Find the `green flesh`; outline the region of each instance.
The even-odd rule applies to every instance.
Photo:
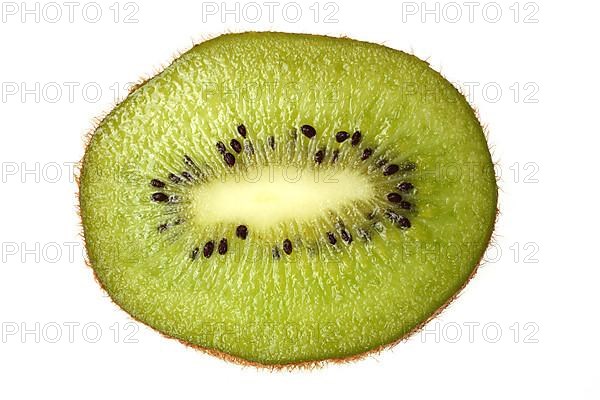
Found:
[[[90,262],[99,280],[114,301],[131,315],[165,334],[188,343],[261,364],[285,364],[354,356],[393,342],[407,335],[447,303],[472,275],[489,241],[496,214],[497,189],[492,163],[482,128],[462,95],[451,84],[417,58],[386,47],[345,39],[281,33],[228,34],[196,46],[131,94],[103,120],[92,137],[84,158],[80,181],[81,215]],[[336,132],[362,133],[362,141],[354,147],[350,138],[339,144],[335,138]],[[228,166],[215,144],[220,141],[235,158],[235,166]],[[393,191],[412,204],[408,211],[386,197]],[[300,129],[305,123],[315,128],[317,135],[309,139]],[[382,171],[392,163],[401,166],[397,173],[387,176]],[[153,192],[172,196],[169,202],[152,201]],[[248,226],[246,240],[236,236],[237,225]],[[203,254],[206,242],[214,241],[214,250],[208,259]],[[402,228],[391,212],[410,221],[411,226]],[[395,186],[409,181],[415,188],[404,193]],[[244,147],[239,155],[229,144],[235,138]],[[227,253],[218,254],[219,242],[227,238]],[[245,140],[236,129],[242,123],[248,131]],[[374,150],[368,160],[360,160],[365,148]],[[152,178],[166,183],[164,188],[151,187]],[[292,244],[291,255],[284,252],[284,239]],[[324,150],[322,163],[315,163],[315,153]],[[171,172],[183,179],[181,183],[170,182]],[[350,244],[343,240],[342,230],[353,236]],[[336,237],[336,245],[329,243],[328,231]],[[191,182],[183,177],[182,171],[190,172]],[[334,163],[333,150],[340,150]]]

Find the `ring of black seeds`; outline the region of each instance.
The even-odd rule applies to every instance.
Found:
[[[390,176],[400,171],[405,172],[415,170],[416,164],[412,162],[405,162],[400,165],[390,164],[383,168],[383,176]],[[391,210],[387,210],[383,213],[393,223],[403,229],[410,228],[412,224],[408,218],[400,215]],[[397,204],[402,210],[412,210],[412,203],[404,200],[400,193],[390,192],[386,197],[388,201]],[[151,194],[151,200],[155,202],[165,202],[176,203],[181,199],[176,195],[168,195],[162,192],[156,192]],[[223,155],[225,163],[231,167],[235,164],[235,156],[227,151],[224,144],[220,141],[216,143],[217,150]],[[244,146],[236,139],[231,139],[230,146],[239,155],[244,147],[246,152],[253,153],[253,147],[250,141],[245,141]],[[345,227],[341,220],[336,223],[342,240],[348,244],[352,242],[352,234]],[[203,247],[202,252],[205,258],[210,258],[215,249],[215,241],[209,240]],[[397,184],[396,188],[401,192],[409,192],[414,189],[414,185],[406,180]],[[235,235],[244,241],[248,234],[248,228],[244,225],[236,226]],[[219,242],[217,248],[218,254],[225,255],[228,250],[228,242],[226,238],[222,238]],[[302,125],[301,131],[306,137],[311,138],[316,135],[316,131],[311,125]],[[288,255],[292,254],[293,246],[291,240],[285,239],[282,243],[283,252]],[[351,137],[352,146],[358,145],[362,140],[362,134],[357,129]],[[185,155],[184,162],[196,173],[201,174],[199,169],[189,156]],[[338,131],[335,136],[338,143],[346,141],[350,136],[347,131]],[[325,159],[325,149],[319,149],[314,156],[314,160],[318,165]],[[360,226],[357,230],[358,237],[367,240],[371,239],[369,232]],[[166,183],[158,179],[150,179],[150,185],[155,188],[166,188]],[[372,156],[374,149],[366,148],[361,152],[361,160],[366,160]],[[326,232],[328,242],[332,245],[336,245],[337,241],[334,232]],[[181,183],[184,179],[171,172],[168,177],[172,183]],[[196,179],[190,172],[184,171],[180,175],[189,182]],[[244,125],[238,125],[237,130],[240,135],[245,138],[247,132]],[[192,250],[190,255],[193,261],[197,258],[200,251],[199,246]],[[166,231],[171,225],[165,223],[158,225],[158,233]],[[275,259],[280,259],[279,248],[275,245],[272,249],[272,254]],[[270,147],[274,150],[275,144],[275,136],[269,136],[267,140]],[[381,158],[375,164],[379,169],[386,164],[388,160]],[[338,159],[340,151],[335,149],[332,156],[332,164]],[[367,219],[371,220],[375,218],[377,212],[373,211],[367,215]],[[182,224],[182,219],[176,219],[172,226]],[[374,226],[378,224],[382,226],[380,222],[376,222]],[[307,247],[309,254],[311,248]],[[382,230],[374,229],[379,232]]]

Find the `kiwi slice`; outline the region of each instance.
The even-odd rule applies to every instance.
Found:
[[[80,208],[89,261],[99,282],[113,300],[134,318],[182,342],[229,359],[264,365],[290,365],[351,358],[395,343],[417,329],[452,300],[473,274],[490,239],[496,215],[497,189],[492,161],[481,125],[464,97],[445,78],[414,56],[379,45],[342,38],[282,33],[227,34],[195,46],[157,75],[139,86],[101,122],[89,140],[80,174]]]

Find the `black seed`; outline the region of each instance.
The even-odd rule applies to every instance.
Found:
[[[371,240],[371,237],[369,233],[365,230],[361,228],[359,228],[358,231],[358,236],[363,239],[367,241]]]
[[[386,210],[385,214],[391,221],[395,223],[399,221],[400,216],[396,213],[390,210]]]
[[[279,249],[278,249],[276,245],[272,250],[272,254],[274,259],[279,259],[280,257]]]
[[[237,140],[236,139],[232,139],[230,142],[230,145],[232,148],[236,153],[240,153],[242,151],[242,147],[241,143]]]
[[[157,179],[152,179],[150,183],[151,185],[152,186],[156,188],[163,188],[165,187],[165,183]]]
[[[247,132],[246,127],[242,124],[241,124],[237,126],[237,130],[240,135],[244,138],[246,138],[247,134]]]
[[[348,139],[349,135],[349,133],[345,131],[339,131],[341,132],[337,132],[335,136],[337,142],[340,143],[341,143]]]
[[[275,146],[275,140],[274,136],[269,136],[268,139],[268,143],[269,147],[274,150]]]
[[[316,131],[315,128],[309,125],[302,125],[301,127],[301,131],[303,135],[304,135],[308,138],[312,138],[316,135]]]
[[[409,210],[412,208],[412,204],[410,202],[406,201],[401,201],[400,204],[400,206],[402,209]]]
[[[331,232],[327,232],[327,236],[330,244],[334,245],[338,242],[337,241],[334,234]]]
[[[173,183],[177,184],[182,182],[182,179],[178,176],[172,173],[170,173],[168,177]]]
[[[197,167],[193,160],[187,155],[184,155],[184,161],[186,164],[187,165],[195,169],[197,169]]]
[[[214,242],[212,241],[210,241],[206,243],[203,249],[203,254],[205,258],[209,258],[212,254],[214,250]]]
[[[196,260],[198,256],[199,250],[199,248],[197,247],[195,248],[194,248],[191,254],[191,258],[192,260]]]
[[[177,226],[178,225],[182,224],[183,222],[183,220],[181,219],[176,219],[173,223],[173,225]]]
[[[232,167],[235,163],[235,158],[233,154],[227,152],[227,153],[224,154],[224,160],[228,166]]]
[[[236,236],[241,239],[246,239],[248,232],[248,230],[246,226],[244,225],[239,225],[236,229]]]
[[[245,144],[245,149],[246,153],[251,154],[255,153],[254,152],[253,146],[251,142],[250,141],[246,141]]]
[[[408,192],[415,188],[414,187],[412,183],[408,182],[402,182],[397,185],[397,187],[398,189],[403,192]]]
[[[373,154],[373,150],[370,148],[365,148],[362,153],[361,158],[362,161],[366,160]]]
[[[350,232],[345,229],[342,229],[340,233],[342,240],[349,244],[352,242],[352,237],[350,233]]]
[[[161,233],[162,233],[168,229],[168,224],[165,223],[158,226],[158,232]]]
[[[394,174],[399,171],[399,166],[395,164],[391,164],[387,166],[386,166],[383,172],[384,177],[385,176],[389,176]]]
[[[416,164],[412,162],[405,162],[407,163],[403,163],[400,167],[400,169],[404,172],[412,171],[416,169]]]
[[[314,161],[318,164],[321,164],[324,158],[325,154],[323,150],[319,150],[315,153],[314,157]]]
[[[391,221],[392,222],[396,224],[401,228],[408,228],[412,225],[411,224],[408,218],[399,215],[393,211],[389,210],[388,209],[385,213],[385,214]]]
[[[291,241],[289,239],[285,239],[283,242],[283,249],[285,253],[289,255],[291,254],[293,249]]]
[[[405,229],[406,229],[411,227],[411,223],[409,219],[405,217],[401,216],[400,216],[397,222],[400,228]]]
[[[392,193],[388,193],[387,196],[388,201],[392,202],[393,203],[400,203],[402,200],[402,198],[400,194],[393,192]]]
[[[185,171],[180,174],[186,179],[186,180],[191,181],[193,180],[193,176],[188,172]]]
[[[168,197],[165,193],[159,192],[155,192],[157,193],[153,193],[151,197],[153,201],[158,202],[167,202],[169,199],[169,195]]]
[[[385,159],[381,159],[377,161],[376,166],[379,168],[386,164],[387,162],[387,160]]]
[[[199,177],[200,176],[202,175],[201,171],[192,159],[188,155],[184,155],[184,163],[190,168],[192,173]]]
[[[220,141],[216,143],[217,150],[222,154],[225,154],[226,150],[226,148],[224,144]]]
[[[227,254],[226,253],[228,249],[228,243],[226,238],[222,238],[219,243],[218,248],[218,253],[221,255]]]
[[[358,145],[361,142],[362,136],[360,131],[355,131],[352,136],[351,141],[351,145],[354,146]]]
[[[335,150],[334,149],[332,158],[331,162],[334,163],[338,160],[339,156],[339,150]]]

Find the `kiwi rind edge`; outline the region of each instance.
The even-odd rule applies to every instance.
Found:
[[[389,343],[384,344],[364,352],[346,357],[332,358],[277,364],[262,363],[246,359],[215,349],[192,344],[178,338],[167,335],[128,313],[109,294],[108,298],[124,312],[130,318],[137,323],[146,326],[168,339],[176,340],[185,346],[228,362],[242,366],[247,366],[274,371],[311,370],[321,368],[331,364],[346,364],[361,360],[378,355],[382,352],[391,349],[400,343],[407,340],[420,331],[431,321],[436,318],[453,302],[461,295],[464,289],[474,277],[484,262],[485,250],[471,272],[460,288],[428,317],[408,332]],[[106,118],[124,101],[141,88],[156,75],[160,74],[188,50],[206,41],[220,36],[220,34],[207,35],[202,39],[194,43],[187,49],[176,53],[167,64],[163,64],[160,68],[156,68],[152,76],[141,77],[130,87],[126,96],[115,101],[110,110],[102,112],[99,116],[92,118],[91,126],[83,136],[84,154],[76,166],[75,179],[77,186],[76,196],[77,200],[76,208],[79,219],[80,235],[83,241],[85,250],[84,261],[87,267],[91,269],[95,280],[103,291],[108,295],[109,293],[99,278],[90,261],[88,244],[85,238],[81,210],[81,179],[84,163],[85,151],[89,145],[97,129]],[[495,218],[487,239],[485,249],[489,248],[490,243],[494,240],[495,227],[500,213],[497,196]],[[463,96],[473,110],[477,119],[481,122],[479,112],[460,89],[455,87]],[[485,137],[489,142],[489,131],[486,126],[482,124]],[[339,35],[338,38],[357,40],[347,35]],[[248,31],[233,32],[223,34],[243,33]],[[333,37],[331,35],[312,35],[317,36]],[[262,32],[277,33],[277,31],[260,31]],[[375,43],[383,47],[383,43]],[[493,161],[494,166],[499,164]],[[442,72],[437,72],[443,77]],[[488,144],[488,148],[493,147]]]

